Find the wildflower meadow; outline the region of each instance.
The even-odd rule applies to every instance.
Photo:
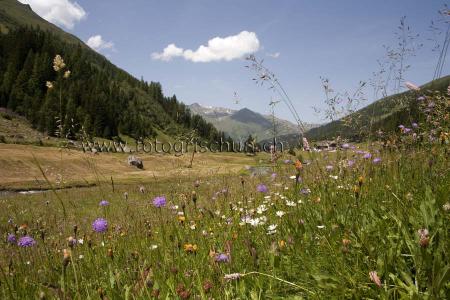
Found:
[[[0,222],[4,236],[0,253],[1,269],[0,290],[2,299],[147,299],[151,298],[208,299],[259,299],[400,298],[443,299],[448,296],[450,271],[449,256],[450,181],[447,146],[435,145],[418,147],[384,148],[378,143],[371,145],[349,145],[336,152],[299,152],[296,156],[288,155],[274,163],[269,163],[269,154],[259,163],[269,171],[259,175],[243,170],[241,174],[199,178],[172,178],[139,186],[121,185],[114,188],[106,184],[97,187],[4,198],[0,200],[2,214]]]

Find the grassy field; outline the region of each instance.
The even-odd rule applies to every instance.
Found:
[[[384,150],[376,146],[368,150],[372,158],[357,149],[327,153],[298,153],[303,164],[301,168],[294,167],[295,157],[282,156],[268,174],[254,174],[242,171],[244,165],[268,164],[269,156],[260,153],[256,158],[233,155],[201,155],[192,169],[185,168],[186,158],[146,156],[143,162],[148,170],[136,171],[125,165],[123,154],[103,154],[87,157],[79,152],[63,152],[63,178],[76,181],[78,177],[94,182],[97,175],[89,173],[91,162],[99,174],[113,174],[118,183],[114,186],[106,178],[94,187],[70,189],[31,195],[11,195],[0,199],[0,229],[4,237],[0,253],[0,299],[152,299],[292,299],[369,298],[446,299],[450,292],[450,244],[449,209],[450,176],[447,149],[443,146],[405,150]],[[2,145],[2,182],[31,182],[40,172],[34,171],[31,153]],[[56,173],[60,164],[60,151],[54,147],[34,151],[39,163]],[[7,167],[4,153],[14,151],[14,158],[23,163],[23,168]],[[24,235],[33,238],[35,242],[23,240]]]
[[[54,187],[87,186],[104,182],[111,183],[111,176],[116,183],[143,183],[152,181],[156,178],[192,177],[202,177],[213,176],[217,174],[227,174],[237,173],[244,169],[245,165],[252,165],[256,164],[255,158],[246,156],[242,154],[226,153],[217,154],[211,153],[199,153],[194,156],[193,168],[188,168],[191,157],[189,153],[180,156],[156,154],[138,154],[137,156],[143,159],[144,165],[144,171],[127,165],[127,158],[129,154],[119,153],[103,153],[95,155],[76,150],[63,149],[55,147],[42,147],[30,145],[0,144],[0,189],[6,190],[29,189],[48,189],[49,185],[43,176],[42,170]]]

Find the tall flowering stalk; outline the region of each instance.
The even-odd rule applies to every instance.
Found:
[[[71,71],[67,69],[66,70],[66,65],[62,57],[61,57],[58,53],[53,60],[53,68],[55,72],[64,79],[68,79],[71,75]],[[62,137],[63,133],[63,120],[62,97],[62,84],[60,84],[59,87],[59,108],[60,112],[59,119],[57,119],[57,124],[58,130],[57,128],[56,134],[58,137]],[[54,82],[48,81],[47,80],[46,85],[49,90],[53,89],[56,81]]]
[[[255,55],[250,55],[245,59],[250,63],[246,67],[256,72],[257,77],[252,79],[258,84],[263,85],[266,83],[270,89],[274,90],[279,96],[282,102],[285,103],[298,125],[300,132],[301,136],[303,136],[305,132],[305,125],[301,120],[299,115],[286,91],[274,73],[267,68],[263,64],[264,60],[258,60]]]

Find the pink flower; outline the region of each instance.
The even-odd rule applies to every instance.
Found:
[[[369,271],[369,276],[372,282],[374,282],[377,286],[381,288],[382,286],[380,278],[378,276],[376,271],[371,271],[370,273]]]
[[[408,89],[415,91],[420,91],[420,88],[414,84],[410,82],[406,82],[405,85]]]

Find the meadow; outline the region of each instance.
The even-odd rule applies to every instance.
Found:
[[[283,153],[275,162],[271,162],[269,154],[260,153],[248,163],[257,168],[249,169],[239,160],[241,167],[233,172],[212,174],[188,173],[112,184],[106,181],[91,187],[58,190],[32,195],[8,195],[0,198],[0,228],[3,237],[0,253],[0,294],[2,299],[310,299],[374,298],[413,299],[444,299],[450,296],[449,222],[450,216],[450,181],[448,145],[442,144],[388,147],[373,143],[355,147],[351,145],[337,151]]]

